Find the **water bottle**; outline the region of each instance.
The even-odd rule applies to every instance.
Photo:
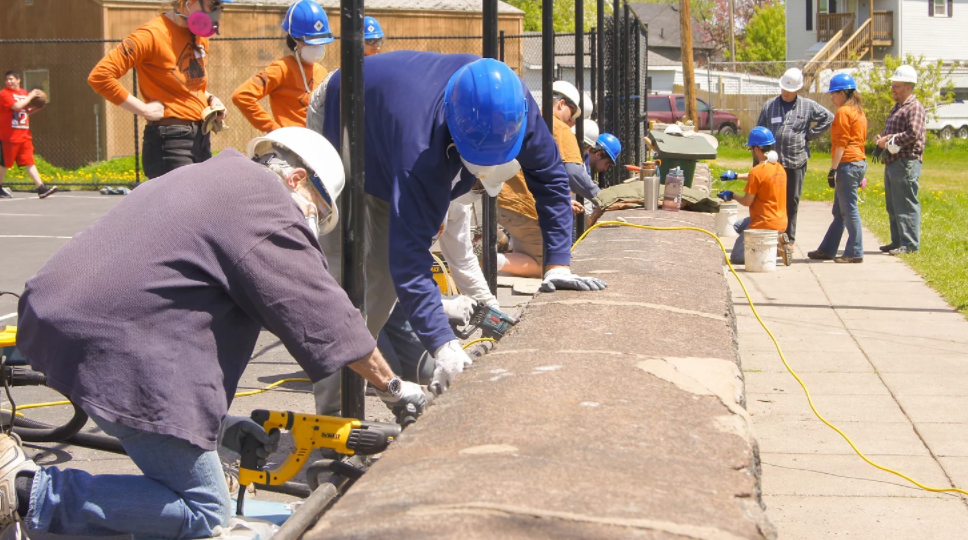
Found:
[[[666,177],[664,197],[663,198],[663,210],[672,211],[676,212],[680,210],[682,196],[685,180],[684,174],[679,166],[674,169],[670,170]]]

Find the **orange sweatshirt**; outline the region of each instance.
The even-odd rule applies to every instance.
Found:
[[[865,160],[865,142],[867,134],[867,120],[863,111],[853,106],[842,106],[836,111],[831,128],[831,136],[832,152],[839,148],[845,148],[841,163],[848,163]]]
[[[269,132],[282,127],[294,126],[305,127],[308,107],[312,92],[327,73],[326,69],[316,64],[302,63],[306,78],[305,84],[296,57],[290,54],[272,63],[259,73],[238,87],[232,97],[232,101],[253,126],[263,132]],[[257,102],[268,95],[273,118]]]
[[[144,24],[127,37],[118,47],[110,52],[97,64],[88,77],[88,83],[96,92],[115,105],[119,105],[127,99],[129,93],[118,80],[133,68],[137,69],[140,97],[144,102],[159,101],[165,105],[164,116],[196,121],[202,120],[202,112],[207,106],[207,76],[205,68],[209,39],[196,37],[186,28],[180,27],[163,14]]]

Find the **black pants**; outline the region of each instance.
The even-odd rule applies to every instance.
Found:
[[[144,130],[142,158],[142,164],[145,174],[149,179],[161,176],[177,168],[195,163],[202,162],[212,157],[211,150],[210,135],[203,134],[199,124],[190,125],[146,126]]]
[[[802,166],[794,169],[789,168],[785,168],[787,179],[787,208],[788,226],[786,232],[791,243],[795,242],[796,225],[798,212],[799,203],[801,198],[805,173],[807,165]]]

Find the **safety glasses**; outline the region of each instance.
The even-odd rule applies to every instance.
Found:
[[[365,45],[378,48],[382,47],[383,42],[383,38],[372,38],[374,39],[369,39],[365,40]]]

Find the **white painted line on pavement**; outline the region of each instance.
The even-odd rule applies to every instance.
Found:
[[[15,313],[11,313],[6,315],[0,316],[0,321],[1,321],[13,318],[17,316],[17,315],[16,311]]]
[[[42,214],[29,214],[9,213],[0,213],[0,216],[9,216],[36,217],[50,217],[50,215]]]
[[[71,239],[73,236],[46,236],[24,235],[0,235],[0,239],[5,238],[20,238],[43,239]]]

